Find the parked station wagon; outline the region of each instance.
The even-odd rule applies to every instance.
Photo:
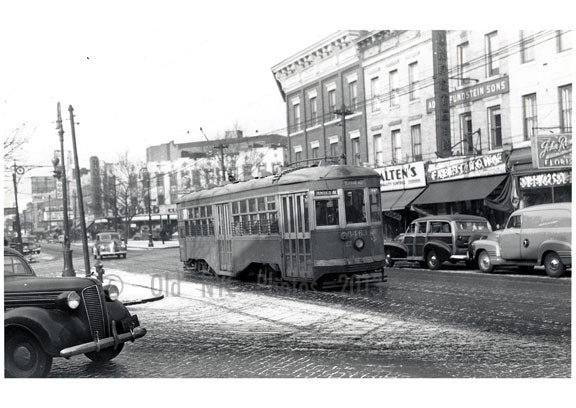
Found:
[[[396,261],[409,261],[418,262],[422,265],[434,270],[438,269],[444,261],[455,263],[459,261],[470,262],[469,246],[471,242],[486,236],[491,232],[491,227],[488,221],[482,217],[470,215],[455,214],[451,215],[428,216],[417,219],[411,223],[406,232],[400,235],[392,242],[384,242],[386,259],[385,266],[392,267]]]
[[[120,258],[126,258],[127,254],[127,247],[125,242],[122,238],[120,233],[114,232],[101,232],[96,235],[96,239],[93,246],[93,253],[94,259],[102,259],[103,257],[110,256]]]
[[[68,358],[75,355],[84,354],[90,359],[97,362],[104,362],[115,358],[122,350],[125,342],[132,341],[145,335],[147,330],[139,326],[137,315],[131,315],[123,304],[117,300],[119,293],[114,285],[102,285],[97,279],[90,277],[45,278],[36,276],[33,270],[20,253],[12,249],[4,247],[4,279],[5,377],[43,377],[48,375],[54,357],[63,357]]]
[[[536,265],[544,265],[547,274],[552,277],[559,277],[564,275],[567,267],[571,267],[571,203],[559,203],[533,206],[513,212],[507,222],[504,229],[489,234],[487,238],[473,243],[472,247],[473,255],[476,260],[481,271],[489,273],[497,266],[516,266],[522,269],[531,269]]]

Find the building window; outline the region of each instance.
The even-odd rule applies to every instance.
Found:
[[[501,117],[501,113],[500,106],[496,106],[488,108],[488,113],[490,133],[490,148],[492,149],[502,147],[502,140]]]
[[[333,158],[338,158],[339,153],[338,150],[338,143],[337,139],[333,140],[330,140],[330,156]]]
[[[298,162],[302,160],[302,152],[300,151],[296,152],[295,153],[295,162]]]
[[[533,32],[529,31],[521,31],[521,63],[526,63],[535,60],[534,45],[534,39]]]
[[[350,110],[354,110],[356,108],[357,104],[357,82],[355,81],[351,81],[353,82],[349,82],[348,86],[349,94],[349,108]]]
[[[536,93],[522,96],[523,122],[524,140],[530,140],[535,134],[538,126],[537,121],[537,116]]]
[[[353,164],[358,166],[361,164],[360,159],[360,141],[359,137],[357,137],[351,140],[352,147],[353,163]]]
[[[311,126],[315,126],[317,123],[317,97],[313,97],[309,99],[310,109],[310,118]]]
[[[468,154],[473,153],[473,149],[474,145],[473,143],[472,116],[470,112],[468,112],[460,115],[460,124],[461,146],[462,154]]]
[[[372,112],[375,112],[380,110],[380,84],[379,77],[375,77],[371,78],[370,84],[371,96],[371,106]]]
[[[334,112],[336,108],[336,93],[335,89],[333,89],[328,91],[328,110],[329,114],[328,116],[329,120],[333,120],[336,118],[336,114]]]
[[[558,30],[557,33],[557,50],[558,52],[562,52],[567,50],[572,49],[572,42],[571,31],[566,31]]]
[[[487,69],[487,76],[493,76],[499,74],[499,62],[498,57],[495,53],[497,49],[496,47],[497,43],[497,31],[493,31],[495,32],[490,33],[485,36],[485,49]]]
[[[415,161],[422,160],[422,155],[421,128],[420,124],[411,126],[412,151],[413,158]]]
[[[317,159],[318,157],[319,151],[319,147],[313,147],[311,150],[311,158],[313,159]]]
[[[162,173],[157,173],[156,176],[156,183],[157,187],[164,187],[164,174]]]
[[[458,75],[460,86],[469,83],[465,78],[466,70],[469,65],[469,56],[468,58],[469,42],[465,42],[457,45],[457,61]]]
[[[374,162],[377,167],[382,166],[383,164],[384,159],[383,152],[383,143],[382,139],[381,134],[377,134],[373,136],[374,156]]]
[[[419,71],[418,62],[414,62],[408,65],[408,69],[409,68],[408,72],[409,76],[409,97],[410,101],[418,100],[419,96],[419,91],[417,87],[419,79]]]
[[[396,163],[400,163],[402,160],[401,138],[401,134],[399,128],[398,130],[394,130],[391,132],[392,150],[393,155],[392,160]]]
[[[301,126],[300,119],[300,104],[298,103],[293,105],[293,110],[294,126],[294,130],[295,132],[300,130],[300,124]]]
[[[310,143],[311,153],[311,158],[313,159],[317,159],[319,156],[319,141],[313,141]]]
[[[389,72],[389,78],[390,100],[390,107],[398,106],[399,102],[398,87],[398,70],[394,70]]]
[[[560,126],[561,132],[572,132],[571,120],[572,118],[572,84],[567,85],[559,87],[559,99],[560,121]]]

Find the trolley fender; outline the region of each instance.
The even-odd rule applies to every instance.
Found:
[[[56,309],[47,309],[32,307],[19,307],[6,312],[4,320],[5,324],[5,334],[8,329],[17,328],[26,331],[34,336],[42,346],[46,353],[52,356],[59,356],[62,349],[92,340],[88,325],[84,324],[79,318],[69,313]]]
[[[538,264],[541,265],[544,261],[544,256],[547,252],[551,251],[555,252],[559,255],[562,260],[564,264],[571,265],[571,244],[567,242],[558,240],[547,240],[542,242],[539,246],[538,251]]]
[[[435,249],[439,258],[443,261],[449,259],[452,255],[453,252],[451,246],[444,242],[440,241],[431,240],[424,245],[423,252],[425,254],[431,249]]]
[[[385,251],[387,251],[390,253],[392,258],[403,258],[407,257],[408,251],[408,249],[406,245],[402,243],[394,242],[384,242],[383,244]]]

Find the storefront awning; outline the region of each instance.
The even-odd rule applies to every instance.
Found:
[[[426,188],[415,188],[417,189],[404,190],[400,190],[387,192],[383,192],[381,195],[382,201],[382,211],[388,211],[402,209],[411,204],[414,199],[420,195]]]
[[[453,202],[484,199],[505,179],[507,175],[497,175],[488,177],[472,178],[445,182],[441,182],[430,184],[427,188],[413,203],[414,205],[431,204],[449,202]]]

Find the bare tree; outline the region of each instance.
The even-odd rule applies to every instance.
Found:
[[[109,199],[116,213],[122,217],[125,223],[126,239],[129,239],[130,227],[130,223],[134,216],[140,212],[144,199],[144,194],[139,194],[138,181],[140,168],[144,167],[144,163],[130,160],[128,156],[128,152],[124,152],[119,158],[113,169],[112,173],[115,183],[115,190],[110,190],[115,193],[115,197],[110,197]]]
[[[18,151],[24,144],[28,142],[30,135],[33,134],[36,128],[31,129],[29,133],[25,134],[27,130],[25,124],[20,126],[7,132],[4,137],[3,144],[4,163],[14,160],[17,156]]]

